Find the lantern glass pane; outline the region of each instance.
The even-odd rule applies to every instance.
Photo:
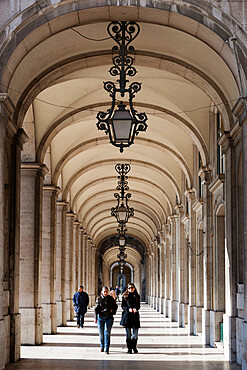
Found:
[[[115,139],[116,142],[128,142],[130,138],[132,121],[131,119],[126,120],[120,119],[122,120],[113,119],[112,122]]]
[[[120,247],[125,246],[125,238],[123,237],[121,238],[120,236],[119,241],[119,245],[122,246]]]
[[[122,222],[126,220],[126,214],[127,214],[126,210],[123,210],[119,211],[119,220]]]

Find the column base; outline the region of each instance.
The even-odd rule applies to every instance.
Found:
[[[43,339],[43,311],[42,307],[38,307],[40,308],[20,308],[21,318],[21,344],[36,345],[38,345],[42,343]]]
[[[202,333],[202,307],[195,307],[196,313],[195,318],[196,316],[196,335],[198,335],[198,333]]]
[[[210,344],[210,330],[211,332],[210,323],[211,322],[210,315],[210,311],[208,310],[202,309],[202,344]]]
[[[10,317],[10,362],[15,362],[19,360],[20,359],[21,339],[21,316],[20,312],[15,314],[11,314]]]
[[[5,355],[6,349],[5,351],[6,345],[6,340],[5,323],[3,319],[1,320],[0,321],[0,335],[2,340],[0,342],[0,369],[4,369],[5,367],[6,362],[5,358],[6,354]]]
[[[166,300],[166,317],[167,317],[171,319],[171,300],[167,299]]]
[[[183,303],[179,303],[179,308],[178,321],[179,327],[185,327],[184,312],[184,305]]]
[[[68,320],[73,321],[74,319],[75,314],[74,310],[74,307],[72,299],[73,298],[69,299],[70,309],[70,319]],[[88,307],[91,307],[90,302],[89,303],[90,306]]]
[[[165,299],[164,298],[160,298],[160,305],[161,309],[160,310],[161,314],[164,314],[165,316]]]
[[[55,334],[57,331],[57,308],[56,303],[48,303],[46,304],[42,304],[43,312],[43,333],[46,334]]]
[[[66,298],[66,310],[67,314],[66,321],[70,321],[70,299],[68,298]]]
[[[215,347],[215,342],[219,342],[220,340],[220,323],[223,322],[223,316],[224,312],[220,312],[210,311],[210,346]]]
[[[155,302],[156,300],[156,310],[159,311],[160,309],[160,304],[159,306],[160,300],[159,302],[159,297],[156,297]]]
[[[57,301],[56,303],[57,307],[57,326],[62,326],[62,303],[61,301]]]
[[[242,355],[247,353],[247,322],[242,322],[242,333],[241,350],[242,366],[242,370],[247,370],[247,356]]]
[[[157,298],[158,297],[153,296],[153,308],[156,309],[157,305],[156,306]]]
[[[188,306],[188,328],[189,334],[197,335],[196,334],[196,318],[195,314],[196,314],[195,306]]]
[[[176,322],[178,322],[178,318],[179,306],[179,302],[174,300],[172,300],[171,303],[171,321]]]
[[[68,316],[68,304],[66,300],[64,301],[62,301],[62,326],[67,326]]]
[[[189,307],[188,303],[184,303],[184,325],[187,325],[188,323],[188,307]]]
[[[224,353],[226,360],[232,362],[236,361],[236,317],[232,317],[227,315],[228,314],[224,314],[223,317],[223,327],[224,347]]]
[[[247,338],[247,335],[244,339],[244,335],[242,331],[244,327],[243,325],[244,323],[244,319],[236,317],[236,361],[238,364],[242,364],[243,354],[243,353],[247,353],[246,350],[247,347],[245,342],[242,346],[242,340]],[[241,352],[244,348],[245,345],[245,352]]]

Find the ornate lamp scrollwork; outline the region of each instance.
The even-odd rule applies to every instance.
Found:
[[[118,45],[113,46],[112,52],[117,54],[119,54],[113,57],[113,65],[108,72],[114,77],[119,76],[117,82],[118,88],[114,82],[108,81],[104,82],[104,89],[108,92],[112,102],[111,108],[110,108],[105,112],[100,111],[97,115],[97,128],[104,131],[109,137],[111,144],[120,148],[120,152],[123,152],[123,147],[128,147],[133,144],[135,136],[139,134],[142,131],[146,131],[147,127],[147,115],[144,113],[138,113],[133,106],[133,99],[137,92],[141,91],[141,83],[133,81],[127,89],[128,78],[127,80],[127,76],[131,77],[135,76],[137,72],[135,67],[133,66],[134,58],[129,55],[135,51],[134,47],[129,44],[139,35],[140,27],[136,22],[129,22],[123,21],[121,22],[112,22],[108,25],[107,30],[110,36]],[[126,109],[126,106],[121,100],[117,107],[119,109],[115,111],[116,103],[116,95],[120,93],[121,99],[128,95],[129,105],[130,109]]]

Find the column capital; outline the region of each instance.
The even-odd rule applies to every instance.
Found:
[[[57,186],[49,185],[43,185],[43,191],[47,191],[48,193],[48,191],[56,193],[56,195],[59,195],[61,192],[61,188]]]
[[[177,204],[175,207],[175,209],[177,213],[177,215],[182,215],[184,211],[184,207],[183,204]]]
[[[202,184],[209,185],[211,181],[211,173],[212,169],[211,166],[203,166],[205,167],[201,167],[198,173],[198,176],[200,176],[202,181]]]
[[[21,170],[23,175],[30,175],[35,172],[39,172],[43,178],[48,172],[48,169],[46,165],[44,164],[37,163],[31,162],[25,163],[27,162],[23,162],[22,164],[21,162]]]
[[[224,132],[219,139],[218,142],[219,145],[222,146],[223,153],[225,154],[229,148],[230,148],[234,146],[234,139],[231,135],[229,131],[224,131]]]
[[[193,200],[195,197],[195,192],[196,192],[194,188],[190,188],[192,189],[187,189],[184,194],[189,200]]]
[[[64,201],[57,201],[57,206],[64,206],[62,207],[66,206],[64,207],[69,207],[69,203]]]
[[[168,219],[170,223],[171,224],[175,223],[178,218],[178,214],[175,214],[168,216]]]
[[[74,212],[70,211],[69,210],[66,214],[67,217],[76,217],[76,214]]]

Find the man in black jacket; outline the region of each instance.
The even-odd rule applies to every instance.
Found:
[[[113,323],[113,315],[115,315],[118,307],[113,297],[109,295],[108,287],[104,286],[101,291],[101,295],[97,297],[95,307],[95,323],[97,323],[99,332],[100,342],[101,348],[101,352],[105,351],[106,354],[109,354],[110,340],[110,336],[111,330]]]
[[[80,285],[77,292],[74,294],[73,299],[74,309],[77,316],[77,327],[80,328],[80,327],[83,328],[84,322],[84,316],[87,311],[87,307],[89,303],[89,298],[87,293],[83,291],[84,287],[81,285]]]

